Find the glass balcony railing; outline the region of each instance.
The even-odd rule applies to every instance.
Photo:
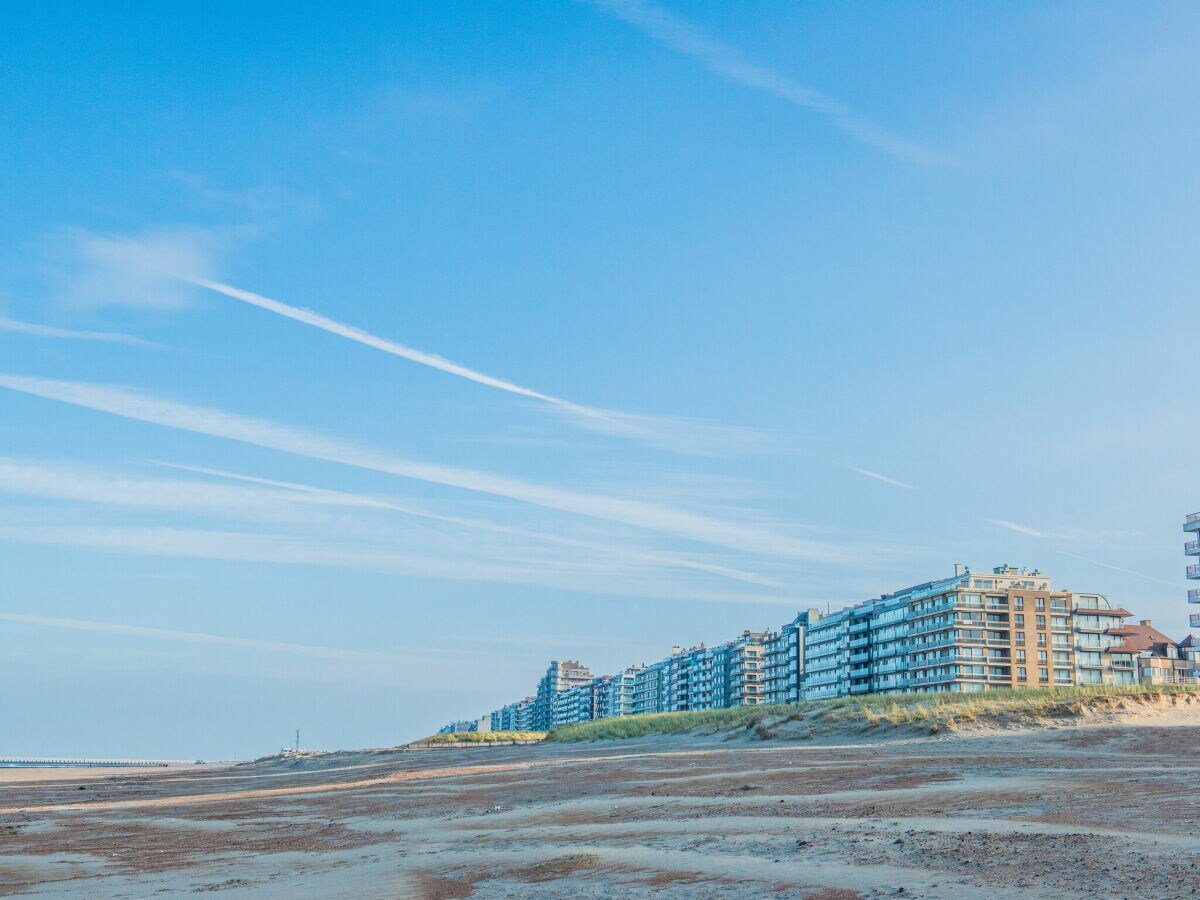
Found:
[[[1189,615],[1189,621],[1190,627],[1195,628],[1200,628],[1200,614],[1193,613]]]
[[[1200,603],[1200,589],[1190,589],[1188,592],[1188,603]]]
[[[1185,525],[1189,525],[1193,523],[1200,523],[1200,512],[1199,512],[1188,515],[1185,520]]]
[[[1186,555],[1200,555],[1200,540],[1195,540],[1191,541],[1185,542],[1184,551]]]
[[[1200,579],[1200,565],[1189,565],[1186,569],[1186,577],[1193,580]]]

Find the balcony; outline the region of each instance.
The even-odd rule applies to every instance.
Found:
[[[1195,628],[1200,628],[1200,614],[1193,613],[1189,615],[1189,623],[1190,627]]]
[[[869,642],[869,637],[852,638],[849,642],[849,646],[851,649],[855,649],[868,646]],[[1196,568],[1200,569],[1200,567]]]
[[[1189,603],[1200,603],[1200,589],[1190,589],[1187,596]]]
[[[1200,513],[1194,513],[1187,516],[1184,523],[1183,530],[1187,532],[1200,531]]]
[[[1200,565],[1189,565],[1186,569],[1186,576],[1188,579],[1195,580],[1200,579]]]
[[[1185,555],[1196,556],[1200,556],[1200,540],[1193,540],[1185,543],[1184,548]]]

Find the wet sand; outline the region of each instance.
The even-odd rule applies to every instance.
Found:
[[[841,734],[833,742],[671,737],[612,743],[431,751],[343,753],[222,768],[71,774],[56,769],[48,780],[0,777],[0,895],[139,897],[219,892],[224,897],[534,897],[770,897],[842,900],[858,897],[1099,897],[1160,898],[1200,897],[1200,716],[1120,723],[884,740]]]

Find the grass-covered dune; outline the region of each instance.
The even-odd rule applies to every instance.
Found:
[[[714,734],[744,731],[763,739],[772,737],[813,738],[824,732],[853,729],[862,731],[900,729],[930,733],[972,726],[1018,727],[1113,713],[1129,713],[1172,706],[1187,707],[1195,703],[1200,717],[1200,686],[1159,685],[1155,686],[1086,686],[1049,689],[1006,689],[973,694],[956,693],[875,695],[703,711],[650,714],[602,719],[560,727],[547,734],[548,741],[568,742],[627,739],[658,734]]]
[[[437,734],[413,742],[407,746],[422,746],[452,744],[500,743],[514,741],[540,741],[546,737],[546,732],[536,731],[492,731],[490,732],[468,732]]]

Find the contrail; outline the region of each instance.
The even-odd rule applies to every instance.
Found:
[[[214,477],[278,488],[312,496],[320,501],[340,505],[388,510],[474,529],[526,538],[606,554],[610,553],[669,566],[690,569],[762,586],[780,588],[785,586],[777,580],[755,573],[668,553],[637,550],[614,544],[600,544],[478,519],[433,513],[415,505],[307,485],[201,467],[161,462],[162,466]]]
[[[590,0],[592,5],[636,28],[670,49],[697,60],[710,71],[727,81],[771,95],[788,103],[824,116],[844,132],[864,143],[903,160],[930,165],[944,165],[948,162],[915,143],[893,134],[858,114],[836,99],[775,70],[746,60],[733,48],[705,35],[692,22],[657,4],[643,0]]]
[[[190,432],[210,435],[305,457],[506,498],[556,510],[634,526],[680,537],[759,554],[771,554],[829,562],[849,562],[856,557],[851,548],[800,538],[750,524],[735,523],[643,501],[589,494],[464,468],[410,460],[382,450],[263,420],[210,408],[184,404],[113,386],[0,374],[0,387],[136,420]]]
[[[422,351],[335,320],[309,309],[297,307],[237,287],[203,278],[185,278],[190,282],[207,289],[364,345],[492,388],[546,403],[572,415],[595,420],[618,431],[633,431],[637,430],[620,413],[582,405],[482,373],[437,355]]]
[[[123,344],[162,349],[160,344],[137,337],[120,333],[68,329],[16,320],[0,316],[0,330],[40,337],[74,340],[83,340]]]
[[[895,487],[910,490],[916,490],[915,486],[907,483],[873,471],[857,467],[853,467],[854,471],[866,477],[877,480]]]
[[[207,278],[179,275],[181,280],[380,351],[498,390],[545,404],[570,418],[577,426],[596,432],[638,439],[657,447],[695,455],[710,453],[716,447],[752,448],[761,444],[761,436],[747,428],[710,425],[671,417],[644,415],[594,407],[574,402],[483,373],[447,359],[368,332],[358,327],[334,320],[313,310],[293,306],[259,294]]]
[[[227,646],[244,649],[331,659],[344,659],[382,662],[404,661],[404,654],[364,651],[226,636],[210,634],[86,620],[6,613],[0,613],[0,621],[72,630],[108,633],[161,640]]]

